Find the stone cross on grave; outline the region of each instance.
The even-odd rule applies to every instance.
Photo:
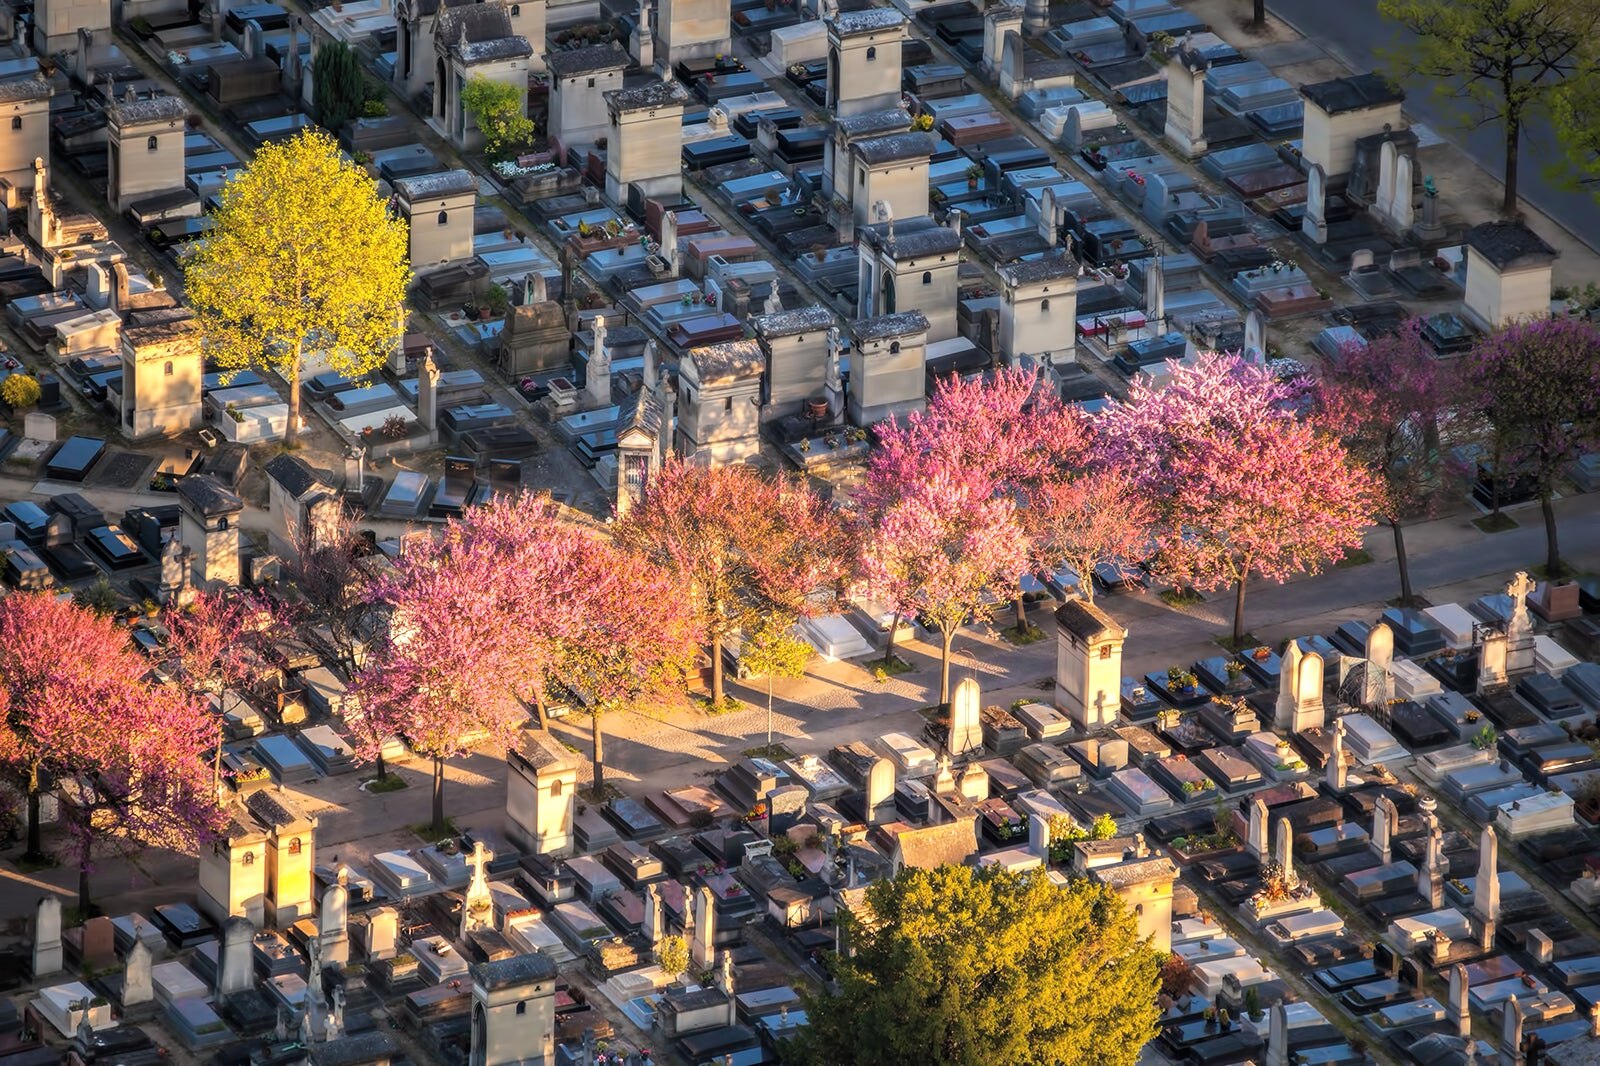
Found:
[[[1293,859],[1293,828],[1288,818],[1282,818],[1277,825],[1277,861],[1281,869],[1285,885],[1292,891],[1299,886],[1298,878],[1294,870]]]
[[[488,862],[494,858],[494,854],[483,846],[483,841],[475,841],[473,852],[469,862],[472,874],[463,905],[462,914],[461,935],[464,939],[473,930],[493,927],[493,897],[488,884],[486,869]]]

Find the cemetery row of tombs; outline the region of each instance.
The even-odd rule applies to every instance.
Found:
[[[836,945],[835,915],[873,881],[905,868],[970,863],[1091,878],[1112,888],[1136,912],[1141,932],[1189,964],[1167,1003],[1160,1043],[1183,1062],[1363,1062],[1353,1032],[1411,1062],[1454,1061],[1475,1031],[1501,1033],[1505,1048],[1586,1037],[1600,1012],[1600,940],[1587,920],[1600,900],[1600,760],[1594,744],[1600,697],[1600,603],[1577,586],[1536,586],[1522,574],[1503,591],[1464,605],[1389,610],[1379,619],[1132,678],[1121,675],[1126,631],[1098,606],[1073,598],[1058,609],[1054,698],[989,707],[971,678],[919,735],[896,733],[819,752],[742,759],[705,784],[634,792],[594,804],[581,798],[576,756],[543,732],[510,755],[504,826],[348,864],[316,860],[317,819],[302,814],[295,790],[355,768],[342,733],[343,687],[307,642],[280,640],[262,688],[221,697],[232,735],[223,756],[236,796],[225,842],[200,856],[199,896],[61,931],[59,903],[40,906],[28,1023],[54,1040],[139,1044],[128,1022],[154,1019],[190,1050],[257,1040],[304,1043],[315,1062],[387,1061],[397,1023],[440,1061],[515,1062],[544,1047],[547,1062],[579,1062],[585,1037],[632,1050],[670,1048],[689,1062],[775,1062],[775,1042],[807,1021],[796,987],[823,974]],[[664,937],[683,936],[691,956],[682,981],[662,971],[657,954]],[[1287,974],[1308,976],[1314,995],[1294,995]],[[1116,826],[1109,840],[1085,837],[1096,820]],[[66,980],[67,959],[96,977]],[[391,766],[408,758],[398,741],[386,753]]]
[[[538,416],[607,490],[639,484],[666,449],[712,462],[742,461],[770,441],[793,465],[816,470],[861,457],[869,424],[920,405],[937,374],[1019,362],[1045,366],[1068,396],[1093,403],[1119,380],[1200,348],[1237,348],[1264,358],[1270,322],[1324,315],[1323,356],[1393,326],[1406,312],[1397,298],[1435,307],[1425,333],[1442,355],[1461,350],[1479,330],[1547,309],[1554,251],[1520,225],[1464,227],[1443,214],[1397,91],[1370,74],[1293,87],[1164,0],[1122,0],[1104,9],[934,6],[910,21],[897,11],[680,3],[611,12],[601,44],[585,4],[398,5],[366,0],[300,17],[274,4],[243,5],[202,21],[156,0],[122,12],[132,37],[113,38],[108,4],[54,1],[39,8],[0,69],[0,94],[13,104],[13,137],[0,164],[7,205],[28,218],[0,259],[0,296],[24,346],[6,368],[43,370],[42,414],[68,407],[64,388],[109,411],[124,439],[148,440],[198,431],[209,447],[146,464],[89,434],[58,444],[48,418],[3,441],[11,470],[111,486],[165,488],[202,469],[236,490],[245,447],[283,436],[286,386],[271,373],[208,374],[185,310],[87,215],[49,193],[50,167],[67,165],[165,256],[204,233],[221,185],[244,164],[233,148],[288,137],[308,123],[310,56],[333,39],[350,44],[457,148],[472,149],[480,136],[433,82],[481,76],[530,88],[550,149],[477,174],[440,160],[409,116],[354,119],[339,135],[410,224],[419,321],[383,368],[355,381],[312,362],[302,399],[353,457],[442,445],[453,458],[443,479],[404,471],[385,484],[354,459],[341,479],[374,512],[397,519],[441,518],[504,479],[539,446],[526,418]],[[1363,299],[1340,309],[1283,248],[1347,282]],[[158,63],[213,119],[150,79],[135,60]],[[771,82],[733,56],[735,39],[786,75]],[[435,339],[448,336],[484,357],[455,366]],[[1590,459],[1572,471],[1580,489],[1595,483]]]

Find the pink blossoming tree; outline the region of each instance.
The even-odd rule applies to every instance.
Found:
[[[0,701],[6,716],[0,731],[0,761],[29,798],[28,854],[43,857],[38,804],[53,782],[62,797],[62,820],[70,834],[70,854],[79,867],[80,904],[87,909],[92,851],[97,842],[188,849],[210,839],[221,824],[221,811],[203,753],[216,739],[202,702],[186,686],[157,684],[148,679],[149,662],[134,649],[125,629],[89,610],[44,594],[16,593],[0,601]]]
[[[1115,560],[1135,561],[1143,558],[1148,549],[1155,510],[1132,477],[1119,467],[1103,461],[1046,481],[1030,496],[1028,508],[1021,514],[1037,569],[1046,572],[1064,561],[1078,577],[1079,594],[1092,603],[1095,596],[1094,575],[1096,565]]]
[[[910,473],[874,466],[873,477],[895,477],[891,483],[878,485],[871,498],[873,506],[862,513],[862,577],[869,593],[886,601],[896,615],[915,614],[941,633],[940,703],[950,699],[950,666],[954,639],[961,624],[990,617],[991,596],[1011,587],[1028,562],[1027,542],[1016,516],[1015,502],[995,492],[993,483],[979,473],[946,464],[938,464]]]
[[[1497,455],[1505,467],[1524,472],[1532,478],[1541,503],[1546,535],[1546,574],[1553,579],[1563,575],[1552,497],[1558,475],[1587,449],[1600,444],[1600,331],[1583,320],[1561,317],[1513,324],[1484,340],[1466,357],[1462,370],[1467,399],[1489,423]],[[1504,468],[1496,466],[1495,477],[1504,477]]]
[[[1402,523],[1406,519],[1433,513],[1457,484],[1441,455],[1440,432],[1454,394],[1450,376],[1423,340],[1420,321],[1410,320],[1395,333],[1374,338],[1370,343],[1347,345],[1325,368],[1319,399],[1325,423],[1336,430],[1352,457],[1366,468],[1382,490],[1383,514],[1393,533],[1403,606],[1414,602]]]
[[[1234,645],[1244,642],[1245,582],[1254,575],[1280,582],[1297,573],[1314,573],[1362,544],[1363,533],[1378,508],[1380,495],[1373,479],[1322,424],[1296,413],[1309,383],[1285,381],[1232,355],[1207,353],[1190,366],[1170,361],[1170,381],[1160,389],[1135,381],[1127,401],[1106,411],[1103,425],[1117,462],[1134,478],[1158,515],[1154,533],[1158,568],[1167,579],[1200,590],[1235,587]]]

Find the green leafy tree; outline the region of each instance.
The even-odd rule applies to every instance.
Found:
[[[690,959],[687,942],[683,936],[668,936],[663,938],[656,951],[658,963],[664,974],[670,978],[677,978],[687,971]]]
[[[1548,97],[1558,84],[1580,74],[1587,80],[1593,67],[1585,56],[1600,7],[1594,0],[1379,0],[1379,12],[1417,38],[1386,56],[1401,77],[1428,84],[1438,96],[1461,103],[1463,124],[1471,129],[1495,120],[1502,125],[1504,141],[1504,192],[1502,210],[1508,217],[1517,213],[1520,136],[1528,121],[1548,105]]]
[[[373,370],[390,356],[405,319],[404,299],[409,279],[407,225],[390,214],[370,175],[340,157],[337,144],[324,132],[308,130],[292,140],[259,148],[248,168],[224,186],[212,229],[193,246],[184,263],[187,297],[197,313],[208,357],[224,368],[260,367],[279,373],[288,385],[289,413],[286,439],[292,446],[299,426],[300,379],[307,352],[325,352],[329,367],[352,378]]]
[[[513,84],[497,82],[481,76],[475,76],[469,79],[461,94],[462,106],[484,136],[486,153],[492,158],[503,159],[513,155],[530,141],[534,133],[534,123],[525,116],[526,104],[524,92]]]
[[[1131,1066],[1158,1029],[1160,957],[1139,935],[1135,918],[1108,887],[1078,879],[1060,888],[1041,871],[1017,874],[998,867],[945,866],[933,871],[910,869],[868,888],[863,908],[842,912],[843,931],[852,953],[839,959],[836,991],[807,1000],[810,1024],[784,1051],[786,1061],[804,1066],[995,1066],[1056,1066],[1063,1063]]]
[[[41,387],[36,379],[26,374],[17,373],[8,376],[0,386],[0,397],[10,408],[17,409],[30,407],[39,402],[42,392]]]
[[[741,651],[741,662],[752,675],[765,677],[767,684],[767,745],[772,744],[773,691],[774,681],[778,678],[794,679],[802,676],[812,653],[811,645],[791,634],[793,619],[780,620],[769,618],[764,621]]]
[[[357,57],[344,42],[334,40],[319,49],[312,65],[313,104],[319,124],[331,131],[336,131],[347,122],[363,114],[368,92],[368,86]]]

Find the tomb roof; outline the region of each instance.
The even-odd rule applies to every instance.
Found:
[[[1097,639],[1108,638],[1126,638],[1126,630],[1118,625],[1097,604],[1074,598],[1066,601],[1055,613],[1057,625],[1084,642]]]
[[[834,324],[833,314],[820,304],[806,307],[782,311],[772,314],[751,316],[750,322],[757,335],[766,338],[775,338],[825,330]]]
[[[557,76],[570,77],[626,67],[631,61],[630,55],[614,41],[603,45],[592,45],[570,50],[550,52],[546,59],[549,70]]]
[[[1023,8],[1010,4],[998,4],[985,11],[985,21],[1006,21],[1019,20],[1024,16]]]
[[[191,312],[185,309],[185,317],[149,322],[136,326],[124,327],[123,340],[126,346],[135,351],[143,347],[169,343],[190,338],[199,331]]]
[[[394,6],[397,16],[411,20],[435,15],[442,8],[459,7],[478,2],[478,0],[421,0],[401,0]]]
[[[527,732],[520,751],[514,753],[536,770],[551,768],[564,769],[574,767],[574,761],[566,749],[554,740],[537,733]]]
[[[669,1013],[684,1013],[712,1008],[727,1003],[727,995],[718,987],[702,987],[691,990],[678,987],[670,989],[663,995],[660,1006]]]
[[[897,107],[890,109],[874,111],[835,119],[835,127],[849,138],[904,131],[911,126],[911,117],[904,108]]]
[[[177,482],[176,492],[182,502],[186,502],[203,516],[212,517],[233,514],[242,510],[244,505],[242,498],[228,488],[214,476],[207,474],[197,474],[184,477]]]
[[[1502,269],[1517,265],[1529,265],[1534,262],[1547,262],[1557,257],[1557,252],[1522,222],[1495,221],[1480,224],[1469,229],[1464,237],[1467,245],[1496,267]]]
[[[521,36],[514,35],[484,41],[463,43],[456,47],[455,52],[464,62],[469,64],[495,61],[499,60],[532,57],[532,48],[527,39]]]
[[[1163,855],[1106,866],[1092,867],[1087,871],[1091,878],[1115,889],[1175,879],[1178,873],[1177,866]]]
[[[948,255],[959,251],[962,241],[961,235],[954,230],[938,224],[925,215],[892,223],[879,223],[862,227],[858,231],[863,239],[873,247],[887,246],[897,257],[916,258],[929,255]]]
[[[924,132],[904,132],[856,141],[852,146],[852,151],[859,155],[865,163],[872,164],[918,159],[926,160],[935,151],[936,143],[932,135]]]
[[[394,190],[405,200],[414,201],[477,192],[477,179],[466,169],[452,169],[444,172],[396,179],[393,183]]]
[[[747,379],[760,374],[765,368],[764,353],[754,340],[742,339],[690,349],[686,356],[695,366],[697,377],[702,386]]]
[[[0,82],[0,102],[16,102],[47,98],[52,94],[52,84],[36,72],[33,76]]]
[[[922,311],[913,310],[854,321],[850,327],[851,335],[859,342],[865,342],[903,337],[926,332],[929,328],[929,323]]]
[[[300,457],[291,455],[280,455],[269,461],[263,468],[267,475],[282,486],[293,497],[298,499],[314,488],[324,484],[320,474]]]
[[[161,122],[183,121],[189,113],[188,106],[181,98],[163,95],[144,99],[114,101],[110,109],[111,121],[120,126],[127,126]]]
[[[610,109],[618,112],[654,109],[688,103],[689,91],[677,81],[673,80],[657,80],[637,86],[605,92],[604,96]]]
[[[502,4],[476,3],[441,11],[436,18],[434,28],[436,51],[444,51],[459,45],[513,37],[514,31],[508,10]]]
[[[997,269],[1003,281],[1012,287],[1058,280],[1076,275],[1077,264],[1063,252],[1056,251],[1038,258],[1006,264]]]
[[[649,389],[641,388],[621,405],[617,431],[619,446],[632,436],[641,435],[648,441],[660,440],[664,412]]]
[[[896,839],[896,848],[903,866],[917,869],[932,870],[944,865],[961,865],[977,852],[976,822],[970,818],[938,825],[908,829],[899,833]]]
[[[544,981],[553,981],[557,975],[556,964],[546,955],[536,950],[531,952],[473,966],[471,972],[473,982],[489,990]]]
[[[310,1061],[317,1066],[361,1066],[368,1063],[390,1060],[398,1050],[394,1040],[382,1029],[375,1029],[368,1032],[345,1036],[315,1044],[309,1051]]]
[[[245,801],[246,808],[257,821],[269,828],[286,829],[298,827],[315,827],[315,819],[309,817],[291,800],[279,791],[263,789],[251,793]]]
[[[829,29],[837,36],[842,38],[878,32],[904,26],[905,17],[897,11],[883,8],[869,8],[859,11],[842,13],[829,20]]]
[[[1555,1045],[1545,1054],[1545,1061],[1552,1066],[1600,1066],[1600,1038],[1585,1034]]]
[[[1404,102],[1405,91],[1379,73],[1365,73],[1302,86],[1300,92],[1304,97],[1326,113],[1335,114],[1395,103]]]

